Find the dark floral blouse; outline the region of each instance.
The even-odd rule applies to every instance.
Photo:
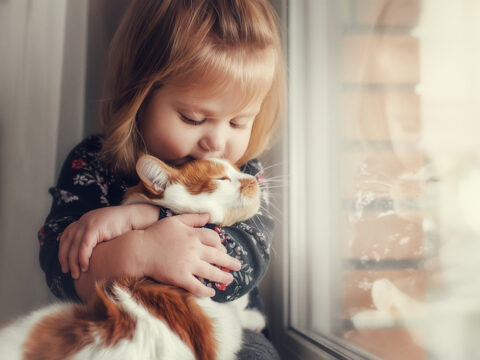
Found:
[[[43,227],[39,230],[38,237],[40,244],[40,265],[45,273],[48,286],[54,295],[61,299],[80,300],[76,293],[71,275],[62,273],[58,258],[59,238],[66,227],[87,212],[100,207],[119,205],[127,188],[138,183],[138,178],[127,179],[115,176],[99,157],[103,137],[96,135],[87,138],[74,148],[64,163],[56,186],[49,190],[53,198],[51,209]],[[227,286],[200,279],[208,286],[216,289],[215,301],[222,302],[231,301],[251,291],[259,282],[265,273],[269,263],[269,249],[271,242],[274,223],[269,215],[261,211],[252,218],[225,228],[214,224],[205,225],[218,233],[227,249],[228,254],[240,260],[243,265],[240,271],[233,272],[234,281]],[[258,160],[252,160],[240,168],[243,172],[261,177],[263,168]],[[268,197],[266,188],[262,186],[262,209],[266,208]],[[160,218],[172,215],[168,210],[161,208]]]

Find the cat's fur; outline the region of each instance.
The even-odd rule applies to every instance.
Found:
[[[135,359],[204,360],[217,359],[222,360],[235,359],[235,354],[241,348],[242,329],[261,330],[265,324],[263,316],[255,310],[247,309],[248,295],[229,303],[217,303],[208,298],[197,298],[180,288],[156,283],[148,278],[138,279],[124,277],[115,281],[108,281],[97,285],[95,299],[86,305],[63,303],[50,305],[16,321],[0,330],[0,346],[2,357],[9,360],[22,359],[120,359],[130,360]],[[260,189],[254,177],[241,172],[225,160],[217,159],[193,161],[178,169],[172,168],[153,157],[144,154],[137,163],[137,170],[142,182],[127,192],[123,203],[152,203],[166,207],[177,213],[210,213],[210,222],[222,225],[229,225],[253,216],[260,207]]]

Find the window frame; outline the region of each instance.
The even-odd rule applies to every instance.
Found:
[[[314,124],[323,141],[316,141],[316,145],[322,147],[325,152],[319,163],[319,168],[331,168],[333,163],[332,153],[339,144],[334,144],[331,140],[337,129],[332,128],[327,121],[334,113],[335,99],[328,96],[329,87],[336,82],[336,75],[329,66],[331,62],[338,60],[338,55],[328,51],[339,30],[332,27],[332,22],[328,20],[328,15],[339,4],[328,0],[272,0],[286,26],[284,30],[284,47],[287,51],[289,93],[288,102],[289,107],[287,120],[283,122],[282,140],[271,156],[270,162],[282,164],[274,168],[273,176],[279,176],[286,180],[277,206],[282,215],[275,233],[269,277],[266,281],[270,282],[265,290],[269,292],[268,301],[268,311],[272,333],[272,340],[283,358],[304,360],[315,359],[376,359],[376,357],[334,336],[311,334],[299,331],[292,324],[292,317],[304,322],[309,321],[308,314],[290,314],[290,307],[295,301],[290,294],[292,289],[308,292],[304,284],[292,278],[309,277],[305,269],[302,274],[295,274],[295,269],[305,264],[305,253],[299,253],[308,236],[304,230],[305,219],[299,210],[305,203],[305,194],[295,194],[289,190],[304,185],[298,175],[305,172],[307,153],[304,145],[307,125],[313,125],[300,121],[291,121],[291,119],[310,119],[309,114],[321,111],[323,121]],[[328,176],[323,183],[322,192],[328,196],[329,187],[335,180],[332,176]],[[315,76],[327,80],[313,89],[307,81]],[[327,211],[333,204],[331,196],[322,211]],[[314,55],[322,59],[320,64],[312,62]],[[310,42],[312,33],[322,41]],[[321,99],[314,104],[311,100],[312,94]],[[308,45],[309,50],[308,57],[303,55]],[[336,221],[330,228],[339,227]],[[317,14],[324,14],[320,20]],[[331,248],[331,252],[339,250]]]

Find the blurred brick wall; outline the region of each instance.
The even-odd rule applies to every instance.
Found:
[[[345,140],[345,172],[342,176],[344,180],[342,185],[345,229],[342,315],[348,324],[350,317],[361,311],[374,308],[370,293],[372,281],[386,277],[407,294],[417,299],[422,299],[425,291],[425,274],[423,267],[425,256],[425,241],[422,212],[418,207],[424,188],[423,182],[414,176],[426,163],[425,155],[416,149],[421,131],[420,100],[414,89],[420,78],[419,40],[412,34],[420,15],[420,0],[343,0],[343,31],[341,49],[340,76],[342,87],[341,111],[342,117],[342,133]],[[385,359],[423,359],[427,356],[406,330],[401,328],[354,329],[353,325],[346,325],[342,335],[345,339]]]

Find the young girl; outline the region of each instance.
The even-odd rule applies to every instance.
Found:
[[[95,282],[125,274],[150,277],[158,281],[179,286],[198,296],[208,296],[219,302],[230,301],[250,292],[252,306],[261,306],[256,287],[267,269],[273,222],[267,214],[260,213],[252,219],[224,228],[209,223],[207,214],[187,214],[166,217],[166,209],[143,204],[120,206],[125,190],[139,181],[135,174],[135,164],[140,152],[149,153],[174,166],[196,159],[215,157],[226,158],[240,166],[243,171],[254,175],[261,171],[261,166],[255,158],[266,149],[279,115],[285,92],[284,75],[280,40],[273,11],[267,0],[198,0],[180,1],[166,0],[150,1],[132,1],[117,31],[111,45],[107,79],[107,98],[102,105],[101,118],[104,134],[87,138],[71,152],[64,164],[56,187],[50,190],[54,200],[45,224],[39,232],[41,265],[51,290],[57,297],[85,301],[93,294]],[[262,334],[246,333],[244,348],[238,356],[242,359],[274,359],[279,356]]]

